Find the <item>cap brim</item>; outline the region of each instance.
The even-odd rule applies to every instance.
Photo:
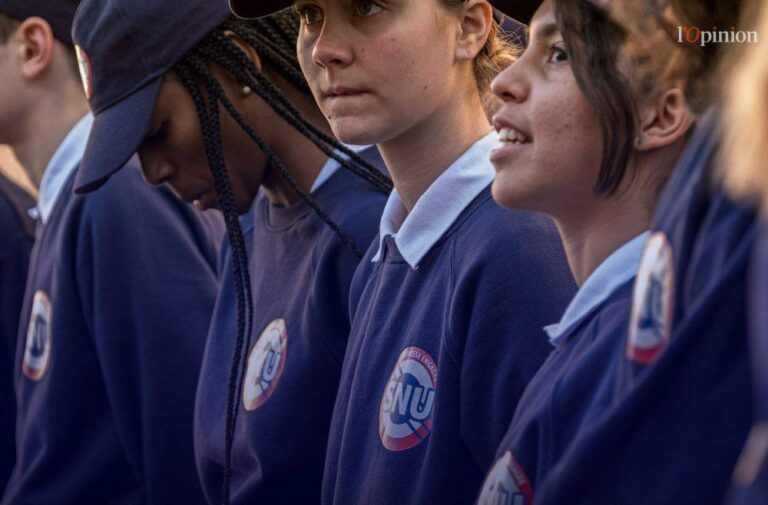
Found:
[[[248,19],[264,17],[289,7],[294,4],[292,0],[229,0],[230,9],[237,17]]]
[[[162,81],[161,77],[153,80],[130,95],[95,115],[94,120],[75,182],[75,193],[82,194],[94,191],[100,187],[134,155],[144,138],[148,129]]]
[[[489,0],[492,5],[506,15],[524,24],[529,24],[534,14],[541,4],[543,3],[542,0]]]

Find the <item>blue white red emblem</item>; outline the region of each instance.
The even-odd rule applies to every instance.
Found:
[[[26,340],[22,370],[25,376],[34,381],[40,381],[45,375],[50,363],[52,330],[51,326],[52,316],[52,306],[48,296],[43,290],[37,290],[34,295]]]
[[[252,411],[263,405],[273,394],[283,373],[287,357],[287,333],[285,321],[281,319],[277,319],[268,325],[255,344],[249,356],[247,369],[243,387],[243,398],[244,408],[248,411]]]
[[[438,371],[436,362],[427,352],[417,347],[408,347],[402,351],[386,385],[380,405],[379,430],[381,440],[385,448],[392,451],[402,451],[412,448],[427,438],[433,426],[433,417]]]
[[[87,99],[91,98],[93,90],[93,77],[92,66],[89,57],[81,47],[76,44],[75,48],[78,64],[78,66],[85,93]]]
[[[530,481],[524,471],[515,460],[510,451],[507,451],[496,463],[487,476],[483,485],[477,505],[531,505],[533,501],[533,491]]]
[[[674,302],[674,261],[672,248],[665,234],[660,231],[650,236],[646,245],[634,286],[632,308],[628,334],[627,357],[631,360],[641,364],[649,364],[655,361],[665,348],[670,336]]]

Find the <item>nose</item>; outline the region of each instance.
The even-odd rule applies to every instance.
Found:
[[[175,175],[175,169],[172,163],[165,160],[160,156],[140,151],[139,156],[141,164],[143,178],[149,185],[158,186],[170,180]]]
[[[491,89],[493,94],[505,102],[522,102],[527,99],[530,86],[524,78],[523,60],[518,60],[498,74],[491,83]]]
[[[349,65],[354,59],[354,54],[350,44],[344,40],[343,32],[336,27],[339,25],[333,25],[328,22],[328,17],[326,17],[323,27],[319,35],[315,41],[312,51],[312,57],[314,64],[322,68],[339,67],[344,67]]]

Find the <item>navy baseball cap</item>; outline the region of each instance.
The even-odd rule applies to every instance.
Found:
[[[75,193],[86,193],[97,189],[115,172],[123,166],[138,149],[147,132],[164,74],[212,30],[225,21],[229,14],[227,0],[83,0],[77,12],[72,32],[85,91],[94,115],[94,121],[75,183]]]
[[[68,45],[72,44],[71,30],[74,16],[81,0],[0,0],[0,11],[13,18],[23,21],[31,17],[39,17],[43,19],[50,25],[55,38]]]
[[[234,14],[243,18],[254,18],[266,16],[273,13],[291,6],[294,0],[229,0],[231,9]],[[528,23],[543,0],[489,0],[492,5],[508,16],[523,23]]]

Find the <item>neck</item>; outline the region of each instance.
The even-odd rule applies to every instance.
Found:
[[[379,145],[379,149],[398,193],[410,213],[417,201],[443,172],[475,143],[490,131],[490,125],[475,87],[472,92],[465,94],[465,99],[451,99],[450,106],[438,107],[430,117],[397,137]]]
[[[88,111],[88,104],[83,96],[65,96],[55,93],[41,93],[35,99],[35,105],[27,113],[17,132],[16,139],[10,144],[33,184],[39,189],[41,181],[47,166],[57,149],[66,136],[75,125]]]
[[[651,223],[654,205],[647,205],[648,200],[635,192],[629,191],[619,197],[609,197],[600,201],[604,204],[588,210],[586,214],[568,213],[567,217],[553,217],[561,235],[572,273],[577,284],[581,286],[600,264],[624,244],[647,230]]]
[[[280,132],[270,144],[278,157],[295,180],[302,192],[309,194],[313,184],[328,159],[327,155],[323,152],[311,141],[284,121],[280,119],[280,124],[284,127],[284,131]],[[294,204],[300,199],[299,195],[290,185],[277,167],[270,164],[267,168],[260,186],[271,203],[288,207]],[[293,100],[303,117],[329,136],[333,138],[333,134],[327,122],[313,101],[309,103],[306,97],[293,96]]]

